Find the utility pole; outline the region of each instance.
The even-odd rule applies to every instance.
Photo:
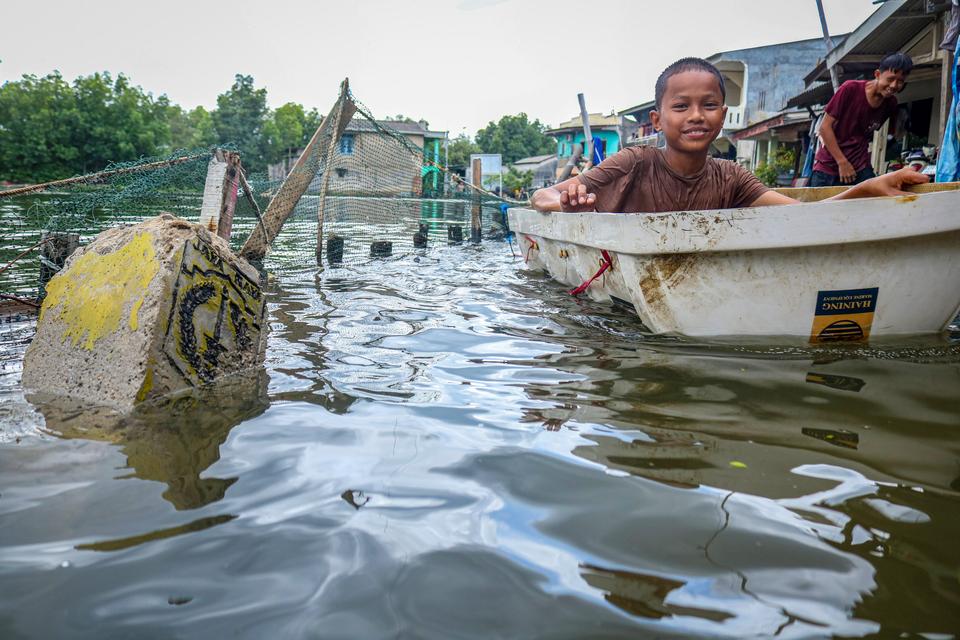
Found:
[[[825,56],[825,62],[828,66],[830,74],[832,87],[835,93],[839,88],[839,79],[837,71],[834,66],[829,64],[828,58],[830,53],[834,47],[832,40],[830,36],[825,16],[822,0],[816,0],[822,31],[827,51],[827,56]]]

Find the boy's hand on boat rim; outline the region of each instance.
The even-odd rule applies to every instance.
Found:
[[[907,195],[903,188],[910,185],[924,184],[929,182],[929,177],[910,167],[906,167],[897,171],[882,175],[862,183],[863,187],[869,187],[869,192],[863,196],[890,196]]]
[[[596,195],[588,192],[586,186],[581,183],[574,182],[569,185],[567,189],[561,190],[560,195],[561,211],[568,212],[575,212],[594,211],[596,204]]]

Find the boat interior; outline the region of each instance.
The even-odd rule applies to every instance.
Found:
[[[773,190],[802,202],[815,202],[835,196],[847,190],[850,186],[834,186],[832,187],[806,187],[778,188]],[[960,182],[948,182],[946,183],[932,183],[909,186],[904,190],[913,193],[922,194],[935,192],[960,190]]]

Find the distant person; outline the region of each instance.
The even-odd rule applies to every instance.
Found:
[[[531,198],[532,207],[543,212],[553,211],[660,212],[715,209],[792,204],[798,201],[768,189],[751,173],[735,162],[710,158],[710,146],[720,133],[726,117],[724,78],[713,65],[699,58],[684,58],[666,68],[655,83],[655,110],[649,114],[655,129],[662,132],[667,146],[663,149],[648,147],[629,147],[610,156],[595,168],[550,187],[537,190]],[[833,198],[838,199],[902,194],[901,186],[927,182],[927,177],[907,169],[869,180]]]
[[[895,95],[901,91],[913,66],[912,58],[902,53],[895,53],[884,58],[874,72],[874,80],[849,80],[841,86],[826,106],[824,118],[819,131],[823,144],[816,154],[810,186],[817,187],[844,184],[857,184],[875,176],[870,160],[868,148],[874,133],[887,120],[891,121],[890,133],[893,134],[897,123],[898,102]]]

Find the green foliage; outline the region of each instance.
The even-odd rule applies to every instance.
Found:
[[[0,86],[0,181],[37,182],[93,172],[113,163],[134,161],[142,157],[168,155],[179,149],[207,148],[217,144],[233,146],[241,151],[244,165],[249,172],[263,170],[266,164],[295,153],[307,143],[322,119],[319,113],[295,103],[288,103],[271,112],[267,107],[267,91],[254,86],[253,77],[238,74],[232,87],[218,97],[216,110],[211,111],[199,106],[189,111],[171,102],[164,94],[155,98],[121,74],[114,79],[109,73],[96,73],[67,83],[57,71],[43,77],[28,75]]]
[[[19,181],[47,180],[100,168],[112,162],[165,152],[169,147],[172,132],[166,118],[171,107],[165,95],[155,99],[120,74],[115,81],[108,72],[79,78],[70,86],[57,71],[41,78],[29,74],[0,87],[0,179]]]
[[[186,111],[177,105],[171,105],[168,110],[167,117],[171,137],[170,148],[175,149],[190,149],[216,145],[217,137],[211,113],[199,105],[191,111]]]
[[[270,155],[270,143],[266,136],[262,135],[268,118],[267,95],[266,89],[255,89],[253,76],[236,74],[234,83],[230,89],[217,97],[217,108],[213,115],[213,124],[220,144],[233,143],[239,149],[244,166],[250,171],[264,171]]]
[[[506,173],[503,174],[503,185],[504,189],[507,194],[513,194],[521,190],[525,190],[531,186],[534,174],[530,171],[518,171],[515,167],[511,166]]]
[[[475,143],[465,134],[461,134],[449,142],[447,153],[447,165],[449,169],[458,173],[462,176],[465,176],[468,169],[471,154],[481,153],[480,147]]]
[[[309,141],[322,119],[315,108],[307,112],[301,104],[289,102],[276,109],[265,122],[263,130],[263,148],[265,152],[266,161],[270,164],[288,156],[295,156]]]
[[[27,74],[19,81],[5,83],[0,89],[0,178],[15,181],[29,180],[35,176],[44,179],[69,174],[79,155],[79,150],[74,146],[73,133],[76,117],[76,103],[72,89],[57,71],[42,78]]]
[[[779,172],[775,166],[762,162],[755,169],[754,173],[762,183],[768,186],[776,186],[776,182]]]
[[[169,144],[170,130],[165,118],[169,103],[165,95],[156,101],[139,87],[131,85],[129,80],[121,73],[114,82],[109,73],[96,73],[90,76],[78,78],[74,83],[74,91],[76,110],[74,118],[74,144],[79,149],[80,172],[93,171],[120,159],[155,155]]]
[[[776,150],[773,165],[779,172],[786,172],[795,168],[797,155],[795,149],[788,147],[781,147]]]
[[[491,122],[477,133],[476,142],[484,153],[500,153],[504,163],[508,164],[525,157],[553,153],[557,147],[555,141],[545,134],[546,127],[538,120],[530,122],[525,112],[514,116],[503,116],[497,123]]]

